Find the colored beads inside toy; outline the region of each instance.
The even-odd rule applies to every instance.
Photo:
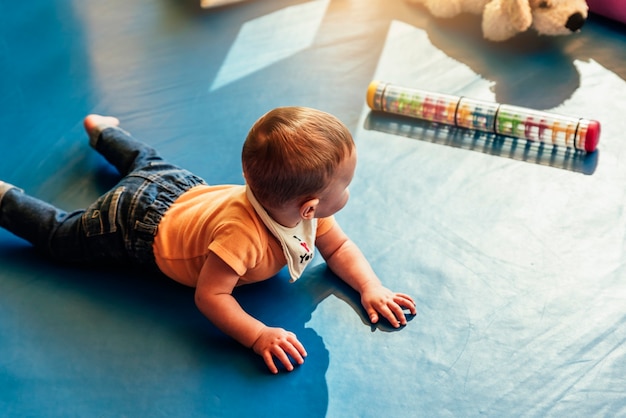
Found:
[[[394,86],[388,86],[384,95],[381,95],[381,110],[434,122],[449,124],[454,124],[455,115],[458,98],[453,96],[435,93],[428,93],[417,90],[409,90],[398,88]]]
[[[369,85],[367,98],[368,104],[372,109],[416,118],[428,121],[496,134],[591,152],[595,150],[599,138],[600,124],[596,121],[571,117],[520,107],[402,87],[374,81]]]
[[[499,105],[496,103],[480,101],[463,97],[460,99],[456,114],[456,125],[464,128],[490,132],[493,130],[496,116]]]
[[[579,130],[579,125],[580,119],[565,116],[555,115],[543,112],[535,111],[524,108],[506,105],[501,105],[498,112],[495,132],[502,135],[510,136],[527,139],[533,141],[537,141],[574,148],[578,148],[576,141],[577,136],[581,137]]]

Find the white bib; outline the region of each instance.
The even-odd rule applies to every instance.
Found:
[[[272,219],[269,215],[256,199],[248,186],[246,186],[246,194],[250,202],[263,222],[280,243],[287,262],[287,264],[291,278],[290,282],[295,282],[302,274],[305,268],[314,257],[314,250],[317,225],[317,219],[307,220],[302,220],[297,226],[290,228],[281,225]]]

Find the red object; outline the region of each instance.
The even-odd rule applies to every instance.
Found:
[[[587,0],[590,12],[595,13],[614,20],[624,23],[626,23],[626,2],[623,0]]]
[[[594,120],[590,121],[588,126],[587,131],[585,138],[585,150],[588,152],[593,152],[596,148],[599,141],[600,132],[601,128],[600,127],[600,123]]]

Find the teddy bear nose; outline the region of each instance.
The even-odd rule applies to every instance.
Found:
[[[577,31],[578,30],[582,27],[585,22],[585,19],[581,13],[577,12],[577,13],[572,14],[568,19],[565,25],[566,28],[573,32]]]

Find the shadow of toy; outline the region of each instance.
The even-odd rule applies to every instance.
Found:
[[[440,19],[430,16],[426,9],[417,5],[411,8],[418,12],[421,18],[421,24],[426,31],[432,44],[450,57],[470,67],[472,71],[493,82],[493,91],[497,102],[542,109],[551,109],[563,104],[580,86],[580,75],[574,63],[575,59],[587,62],[593,59],[626,81],[626,66],[615,59],[615,51],[623,50],[626,46],[626,31],[624,26],[593,15],[589,17],[581,32],[563,37],[541,36],[531,29],[503,42],[491,42],[482,37],[480,16],[465,14],[449,19]]]
[[[364,123],[364,129],[377,131],[443,145],[449,146],[540,165],[544,165],[589,175],[594,173],[598,165],[599,149],[592,153],[587,153],[569,148],[559,147],[487,133],[435,123],[399,115],[373,111],[368,114]]]

